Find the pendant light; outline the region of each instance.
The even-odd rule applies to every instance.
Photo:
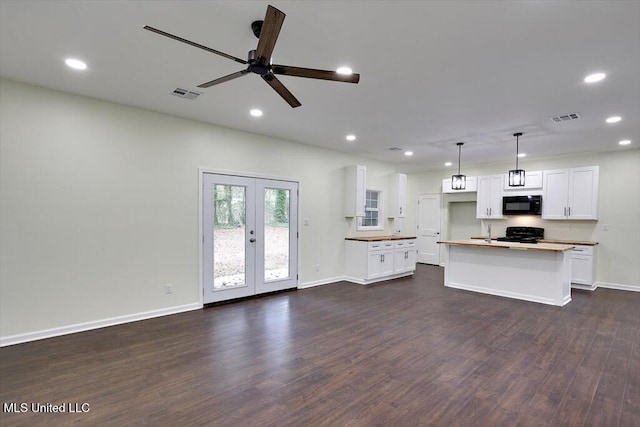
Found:
[[[509,171],[509,175],[508,184],[511,187],[520,187],[525,185],[525,171],[518,168],[519,141],[519,137],[523,135],[522,131],[512,135],[516,137],[516,168]]]
[[[457,145],[459,149],[458,171],[458,175],[452,175],[452,179],[451,186],[452,190],[464,190],[466,187],[466,176],[460,174],[460,164],[461,152],[461,148],[464,143],[462,142],[458,142]]]

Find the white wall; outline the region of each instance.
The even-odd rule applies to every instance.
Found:
[[[337,152],[205,124],[129,107],[2,80],[0,91],[0,338],[192,304],[199,302],[198,237],[198,168],[295,179],[300,181],[300,219],[309,218],[309,226],[300,226],[300,286],[342,278],[344,266],[344,236],[356,233],[352,223],[343,217],[343,166],[366,164],[371,185],[386,188],[387,177],[394,171],[391,166]],[[173,283],[173,295],[164,295],[163,284]]]
[[[492,235],[497,236],[504,235],[507,226],[518,225],[545,227],[545,237],[551,239],[568,239],[598,241],[597,252],[596,281],[610,284],[630,286],[640,289],[640,197],[640,149],[623,149],[612,143],[612,151],[606,153],[568,157],[562,157],[531,161],[520,161],[520,166],[526,170],[539,170],[600,165],[599,206],[599,221],[551,221],[533,217],[517,217],[501,220],[481,220],[482,226],[476,232],[486,234],[486,224],[492,224]],[[440,192],[442,179],[451,177],[451,170],[441,170],[408,175],[408,200],[417,200],[417,194]],[[506,163],[477,167],[463,168],[463,173],[469,176],[503,173],[512,168],[513,164]],[[448,206],[447,197],[459,196],[460,200],[467,200],[470,195],[466,194],[446,195],[444,209]],[[415,211],[408,211],[407,223],[415,224]],[[604,224],[608,225],[608,231],[604,231]]]

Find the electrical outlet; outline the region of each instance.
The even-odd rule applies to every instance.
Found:
[[[607,231],[609,230],[609,226],[608,224],[604,224],[603,227],[603,231]]]
[[[165,284],[165,294],[172,294],[172,289],[173,285],[171,284]]]

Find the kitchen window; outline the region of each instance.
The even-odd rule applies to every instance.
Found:
[[[367,230],[383,230],[382,221],[383,216],[381,208],[382,204],[382,192],[377,190],[366,190],[365,217],[358,218],[358,224],[357,229],[362,231]]]

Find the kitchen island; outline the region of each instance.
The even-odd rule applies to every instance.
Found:
[[[524,243],[502,242],[468,239],[470,240],[451,240],[437,242],[446,246],[447,256],[445,267],[445,286],[460,289],[558,306],[563,306],[571,301],[571,250],[574,245],[545,243],[530,244]]]

